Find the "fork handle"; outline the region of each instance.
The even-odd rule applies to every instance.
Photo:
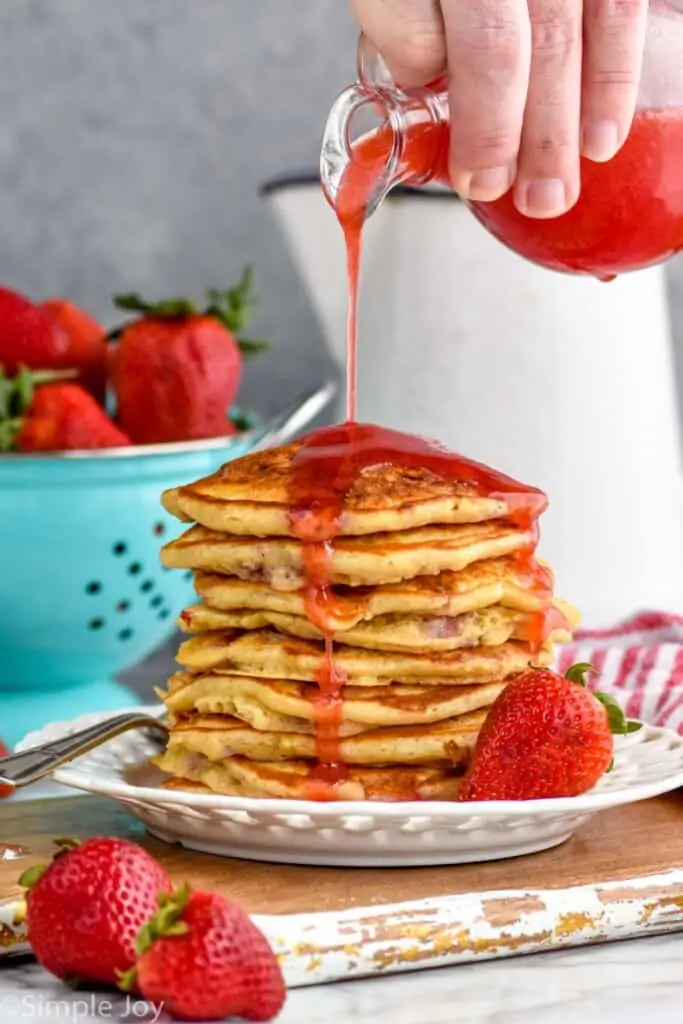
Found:
[[[106,741],[131,729],[145,727],[158,729],[167,735],[168,729],[162,720],[141,713],[127,713],[103,721],[58,740],[0,759],[0,784],[8,785],[14,788],[30,785],[48,776],[59,766],[83,754]]]

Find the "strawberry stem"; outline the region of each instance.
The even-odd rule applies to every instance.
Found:
[[[80,841],[70,837],[61,837],[54,840],[54,844],[57,848],[57,851],[54,857],[56,859],[65,854],[79,848],[81,844]]]
[[[141,956],[148,951],[156,940],[163,937],[179,936],[187,933],[189,929],[187,923],[181,920],[184,911],[190,898],[191,892],[189,885],[185,884],[172,893],[160,892],[157,898],[159,909],[141,928],[136,938],[135,946],[137,955]]]
[[[599,675],[599,672],[589,663],[577,663],[569,668],[565,674],[565,678],[577,684],[585,687],[587,683],[586,677],[590,674]]]
[[[152,317],[162,319],[181,320],[197,316],[209,316],[215,318],[232,334],[245,358],[254,355],[269,347],[269,341],[251,339],[243,336],[255,308],[256,298],[253,288],[253,266],[246,266],[239,282],[234,286],[224,290],[209,288],[206,294],[206,306],[202,309],[193,301],[180,296],[155,302],[146,301],[139,293],[118,294],[113,299],[117,307],[128,312],[138,313],[143,317]],[[120,326],[109,332],[107,339],[112,340],[121,335],[126,326]]]

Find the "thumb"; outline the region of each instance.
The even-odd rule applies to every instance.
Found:
[[[353,11],[363,31],[383,57],[397,83],[405,88],[427,85],[441,75],[446,67],[446,47],[443,20],[439,0],[352,0]]]

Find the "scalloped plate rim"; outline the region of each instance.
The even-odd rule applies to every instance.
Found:
[[[458,819],[477,815],[486,818],[524,814],[534,817],[562,814],[573,815],[591,813],[659,796],[683,786],[683,769],[649,783],[625,785],[622,789],[602,791],[596,789],[577,797],[549,798],[531,801],[486,801],[459,803],[455,801],[386,802],[374,801],[338,801],[326,803],[292,799],[262,798],[201,794],[133,785],[122,780],[107,781],[96,777],[91,770],[80,770],[68,765],[56,770],[52,777],[54,781],[69,788],[105,796],[127,803],[157,804],[160,798],[168,804],[240,811],[256,811],[298,814],[307,813],[320,818],[332,818],[371,814],[379,818],[412,816]],[[41,729],[27,734],[15,748],[18,752],[99,720],[114,716],[111,711],[78,716],[70,720],[48,723]],[[683,750],[683,737],[672,730],[660,726],[644,725],[647,734],[665,737]],[[164,710],[163,705],[156,704],[139,707],[119,709],[115,715],[131,711],[160,715]],[[120,736],[107,742],[115,743],[124,737]],[[89,751],[84,757],[92,756],[93,751]]]

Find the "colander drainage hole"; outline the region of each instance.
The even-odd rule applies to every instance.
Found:
[[[113,548],[113,552],[115,556],[120,557],[127,553],[127,545],[122,541],[114,544]]]
[[[153,581],[148,579],[143,582],[140,587],[141,592],[146,593],[150,592],[153,589],[154,585]]]
[[[129,640],[133,635],[133,630],[130,628],[125,628],[119,632],[118,637],[119,640],[124,641]]]
[[[105,624],[104,619],[100,618],[94,618],[89,621],[88,628],[92,630],[98,630],[103,628]]]
[[[161,595],[155,595],[150,602],[150,607],[154,608],[158,608],[163,604],[163,599]]]
[[[193,578],[193,574],[192,570],[187,570],[184,574],[184,579],[187,581],[191,581]]]
[[[116,606],[116,612],[121,613],[127,612],[130,608],[130,602],[126,600],[121,600]]]
[[[131,575],[138,575],[142,570],[142,565],[138,562],[132,562],[128,567],[128,573]]]
[[[167,609],[162,609],[158,615],[158,619],[161,621],[167,620],[170,615],[170,611]]]
[[[101,592],[102,588],[102,584],[97,581],[90,581],[86,586],[86,593],[90,595],[95,595]]]
[[[164,536],[165,530],[165,526],[162,522],[158,522],[154,524],[153,530],[153,534],[158,537]]]

